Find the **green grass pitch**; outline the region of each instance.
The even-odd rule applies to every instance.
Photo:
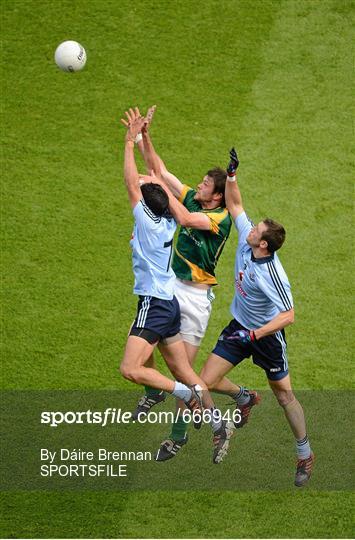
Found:
[[[296,323],[288,332],[290,369],[295,389],[337,390],[342,408],[341,391],[351,389],[351,294],[353,133],[351,91],[352,83],[352,23],[355,4],[349,0],[106,0],[5,0],[1,1],[2,159],[1,223],[2,227],[2,388],[7,389],[127,389],[133,386],[118,376],[116,369],[137,304],[133,296],[129,240],[133,223],[122,178],[123,130],[118,118],[131,105],[158,107],[152,130],[155,145],[171,170],[184,181],[195,184],[213,164],[226,165],[229,148],[235,144],[240,154],[240,181],[246,209],[255,220],[270,216],[284,223],[289,237],[280,255],[292,284],[296,308]],[[2,492],[1,535],[7,537],[74,537],[207,538],[352,537],[351,492],[318,491],[311,486],[303,491],[245,492],[161,492],[106,493]],[[224,323],[229,320],[229,305],[233,292],[233,260],[237,236],[233,232],[218,267],[219,283],[211,323],[198,357],[200,368]],[[70,74],[59,71],[52,60],[56,46],[65,39],[76,39],[85,46],[89,60],[82,73]],[[247,361],[232,373],[233,380],[265,390],[267,386],[263,373]]]

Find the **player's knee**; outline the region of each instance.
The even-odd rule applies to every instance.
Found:
[[[195,373],[192,369],[190,365],[187,362],[182,365],[174,365],[174,366],[170,368],[172,373],[176,379],[187,385],[192,384],[192,382],[195,378],[196,374]]]
[[[207,380],[206,382],[205,380],[206,385],[209,391],[210,389],[211,391],[215,389],[217,385],[217,382],[216,381],[212,381],[211,379],[211,381]]]
[[[276,398],[278,402],[281,407],[285,407],[291,403],[295,400],[295,396],[291,390],[286,390],[284,391],[278,391],[276,395]]]
[[[208,373],[204,371],[204,369],[201,370],[200,376],[203,381],[206,385],[208,389],[209,390],[213,390],[215,387],[217,383],[216,381],[211,379],[208,375]]]
[[[122,363],[120,367],[120,372],[124,378],[130,381],[135,383],[139,383],[138,378],[137,370],[130,366],[124,363]]]
[[[201,373],[201,377],[202,379],[205,383],[208,389],[209,390],[213,390],[215,386],[215,382],[206,378],[203,377]]]
[[[130,380],[130,368],[126,365],[122,363],[120,366],[119,370],[121,374],[125,379]]]

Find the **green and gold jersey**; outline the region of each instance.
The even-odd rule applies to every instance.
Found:
[[[219,207],[211,210],[203,209],[200,203],[193,199],[197,191],[185,185],[179,201],[191,212],[201,212],[207,215],[211,223],[211,230],[201,230],[183,227],[180,228],[174,254],[172,267],[177,277],[180,279],[211,285],[216,285],[217,281],[215,275],[215,267],[230,233],[232,221],[226,208]]]

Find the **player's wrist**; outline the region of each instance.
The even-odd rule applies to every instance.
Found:
[[[125,142],[126,146],[133,148],[134,148],[134,146],[135,142],[133,138],[129,137],[127,137]]]
[[[227,176],[227,181],[230,182],[235,182],[236,180],[236,174],[234,173],[228,173]]]
[[[138,133],[134,140],[134,141],[137,145],[140,141],[142,141],[143,138],[142,133]]]
[[[250,337],[252,342],[254,342],[258,340],[257,335],[256,337],[256,332],[253,330],[251,330],[250,333]]]

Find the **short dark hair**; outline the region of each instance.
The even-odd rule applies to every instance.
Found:
[[[261,239],[267,241],[268,245],[268,252],[273,253],[279,249],[283,245],[286,236],[286,232],[283,226],[270,218],[267,218],[262,221],[267,226],[267,230],[262,234]]]
[[[145,203],[156,216],[161,216],[166,213],[169,205],[169,199],[167,194],[163,188],[159,185],[151,182],[152,183],[143,183],[140,187]]]
[[[214,167],[207,172],[207,176],[212,177],[214,184],[214,193],[222,194],[221,205],[219,205],[226,208],[225,197],[225,187],[227,176],[227,174],[225,170],[219,167]]]

